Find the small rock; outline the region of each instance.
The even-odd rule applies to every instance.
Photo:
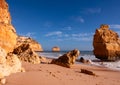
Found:
[[[92,62],[89,60],[87,60],[82,57],[81,57],[79,61],[86,64],[90,64]]]
[[[0,84],[3,85],[6,83],[6,79],[5,78],[1,78],[3,79],[0,79]]]
[[[85,73],[86,74],[95,76],[96,74],[93,72],[89,70],[83,69],[81,69],[81,73]]]
[[[26,69],[22,67],[21,70],[21,72],[27,72],[24,70]]]

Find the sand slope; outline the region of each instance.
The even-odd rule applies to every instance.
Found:
[[[72,66],[74,67],[70,68],[67,68],[52,64],[43,64],[35,65],[27,63],[23,63],[23,67],[25,67],[26,71],[27,72],[21,73],[12,74],[11,76],[7,77],[7,84],[5,85],[120,85],[120,72],[118,71],[114,71],[104,68],[92,66],[85,65],[81,64],[76,64]],[[81,68],[88,69],[94,72],[97,76],[88,75],[80,72],[80,70]]]

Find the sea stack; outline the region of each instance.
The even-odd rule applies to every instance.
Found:
[[[107,60],[110,61],[108,60],[113,61],[119,59],[120,59],[120,41],[119,37],[117,33],[109,29],[109,25],[103,24],[102,24],[99,29],[96,29],[96,31],[94,35],[93,43],[94,51],[93,49],[94,54],[96,57],[97,58],[103,60]]]
[[[16,44],[16,37],[17,39],[16,31],[11,23],[11,18],[8,8],[8,4],[4,1],[6,0],[0,0],[0,46],[4,49],[5,49],[6,52],[9,53],[7,52],[12,52],[14,48],[14,47]]]
[[[57,46],[56,46],[52,48],[52,51],[55,52],[59,52],[60,50],[61,49]]]

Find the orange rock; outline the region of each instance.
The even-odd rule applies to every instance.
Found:
[[[6,4],[5,0],[0,0],[0,46],[5,49],[7,53],[10,52],[12,52],[14,48],[14,47],[16,44],[16,39],[17,37],[16,32],[14,28],[11,23],[11,17],[9,12],[7,2]]]
[[[75,62],[76,58],[80,55],[80,51],[76,49],[73,50],[61,56],[57,59],[53,59],[51,62],[51,64],[55,64],[66,67],[70,68],[72,64],[73,65]]]
[[[34,64],[40,64],[40,60],[38,54],[37,56],[37,52],[36,54],[32,49],[29,44],[25,43],[27,44],[23,44],[14,49],[13,53],[17,55],[20,60],[23,61],[28,62]]]
[[[61,50],[60,49],[60,48],[56,46],[52,48],[52,51],[56,52]]]
[[[93,44],[94,50],[93,51],[97,59],[98,58],[102,60],[115,60],[119,58],[120,58],[120,42],[119,37],[117,33],[111,30],[110,30],[108,25],[101,25],[99,29],[96,30],[94,37]]]
[[[37,51],[43,51],[42,47],[38,42],[31,38],[30,37],[18,36],[17,38],[17,42],[16,47],[17,47],[23,44],[29,44],[32,49],[32,50]]]
[[[19,60],[17,56],[11,53],[6,54],[5,50],[0,47],[0,78],[5,77],[3,76],[8,76],[12,73],[21,72],[21,68],[22,64],[21,66],[21,61]]]

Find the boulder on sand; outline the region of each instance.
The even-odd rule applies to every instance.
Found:
[[[72,64],[73,65],[75,62],[76,58],[80,55],[80,51],[76,49],[74,50],[73,50],[61,56],[57,59],[53,59],[51,63],[54,64],[55,64],[66,67],[70,68]]]

